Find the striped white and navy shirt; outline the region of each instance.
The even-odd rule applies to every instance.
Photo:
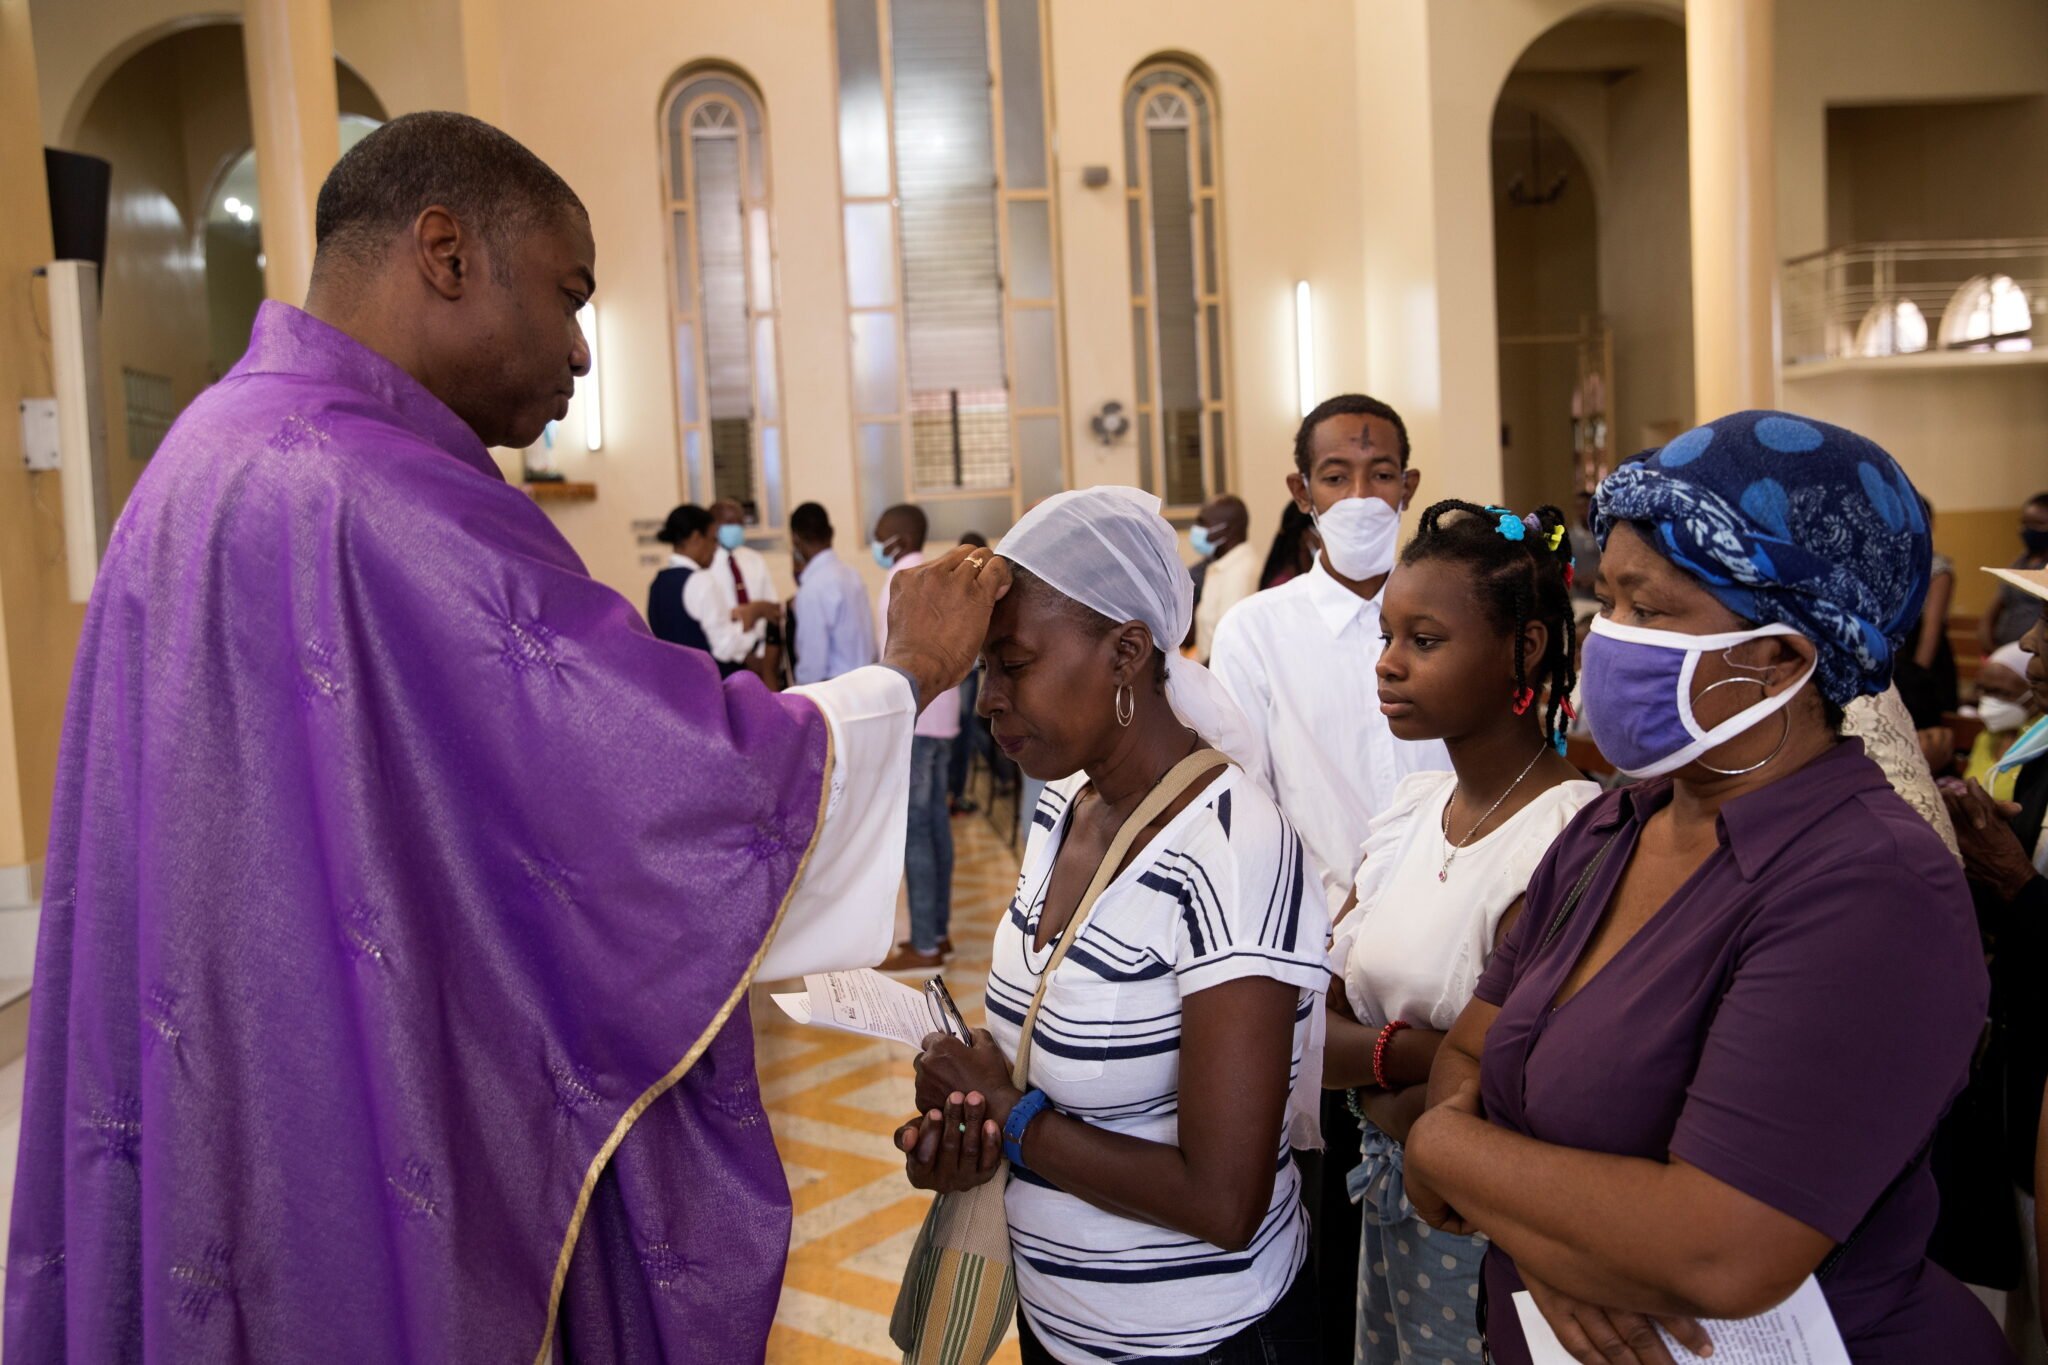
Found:
[[[1105,890],[1051,983],[1036,1026],[1029,1079],[1061,1112],[1108,1130],[1162,1143],[1176,1143],[1182,997],[1238,978],[1270,977],[1300,988],[1290,1072],[1301,1069],[1311,1015],[1327,985],[1327,913],[1315,873],[1304,866],[1303,845],[1269,798],[1233,766],[1218,777],[1160,831]],[[1276,1176],[1267,1215],[1248,1249],[1231,1253],[1190,1236],[1100,1210],[1030,1172],[1012,1169],[1006,1203],[1021,1304],[1034,1332],[1057,1358],[1072,1365],[1197,1354],[1264,1316],[1288,1289],[1307,1255],[1308,1223],[1283,1128],[1274,1153]],[[1014,1056],[1021,1024],[1053,948],[1033,949],[1057,848],[1069,826],[1071,799],[1087,780],[1078,774],[1048,787],[1035,813],[1016,895],[995,935],[987,999],[989,1028],[1006,1053]]]

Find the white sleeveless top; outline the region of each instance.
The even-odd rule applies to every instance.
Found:
[[[1548,789],[1500,825],[1459,851],[1444,880],[1438,880],[1449,847],[1442,832],[1442,815],[1457,783],[1454,772],[1419,772],[1402,780],[1391,807],[1373,820],[1354,882],[1358,904],[1336,927],[1330,958],[1330,970],[1343,979],[1352,1009],[1359,1021],[1375,1029],[1397,1019],[1415,1027],[1447,1032],[1470,999],[1492,951],[1501,917],[1526,890],[1531,875],[1558,834],[1601,789],[1591,781],[1571,781]]]

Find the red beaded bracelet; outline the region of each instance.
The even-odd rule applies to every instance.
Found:
[[[1385,1053],[1395,1033],[1410,1026],[1399,1019],[1389,1022],[1379,1033],[1372,1053],[1372,1073],[1375,1084],[1383,1090],[1391,1087],[1384,1070]]]

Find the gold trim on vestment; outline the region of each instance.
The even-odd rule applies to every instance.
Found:
[[[826,751],[815,827],[789,887],[762,942],[729,998],[673,1069],[643,1092],[621,1117],[588,1166],[580,1188],[553,1275],[545,1328],[533,1365],[550,1365],[560,1300],[582,1224],[599,1177],[632,1126],[648,1107],[685,1075],[725,1025],[750,986],[801,883],[826,824],[835,756],[830,716],[813,702],[826,729]]]

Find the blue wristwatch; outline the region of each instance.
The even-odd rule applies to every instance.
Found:
[[[1005,1157],[1012,1165],[1022,1169],[1028,1169],[1023,1159],[1021,1145],[1027,1126],[1050,1105],[1048,1097],[1043,1091],[1034,1088],[1025,1093],[1012,1109],[1005,1123],[1003,1132]]]

